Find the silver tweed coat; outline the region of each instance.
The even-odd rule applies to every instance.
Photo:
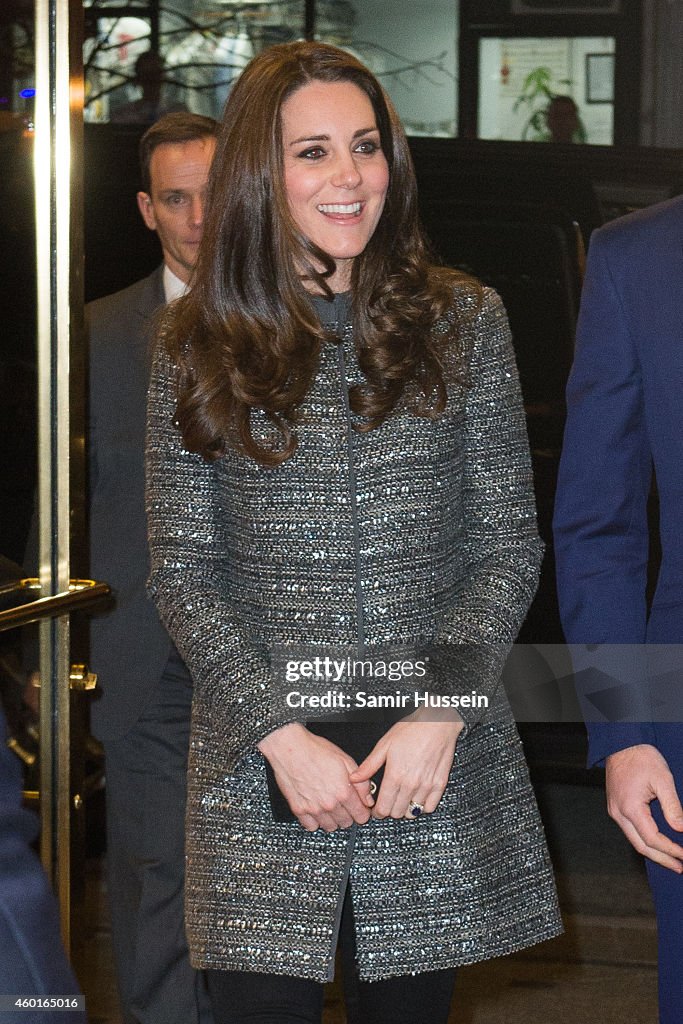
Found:
[[[496,294],[486,291],[482,308],[466,290],[457,291],[451,315],[464,322],[462,338],[470,352],[466,387],[446,365],[450,402],[436,422],[399,410],[377,430],[356,432],[348,403],[348,386],[360,378],[346,299],[315,300],[319,314],[343,340],[323,346],[317,377],[302,411],[297,451],[281,467],[270,469],[232,451],[211,465],[184,450],[174,420],[173,368],[160,350],[152,374],[149,405],[148,502],[152,568],[150,587],[164,621],[195,679],[188,790],[186,912],[190,951],[196,967],[290,974],[322,981],[331,978],[344,890],[351,885],[360,976],[369,980],[463,964],[511,952],[557,934],[561,929],[547,850],[515,725],[505,716],[481,721],[481,711],[462,710],[467,725],[459,740],[448,786],[435,813],[415,819],[374,821],[330,834],[272,820],[262,757],[255,744],[270,731],[307,713],[288,708],[274,682],[270,653],[277,645],[314,644],[324,653],[333,645],[401,643],[473,644],[480,653],[475,674],[461,688],[493,693],[499,683],[502,650],[514,640],[536,587],[541,548],[536,529],[529,455],[516,370],[504,311]],[[255,431],[267,437],[269,427],[257,414]]]

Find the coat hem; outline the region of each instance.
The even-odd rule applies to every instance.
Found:
[[[457,952],[425,958],[424,962],[408,967],[397,966],[393,969],[365,969],[360,965],[359,980],[370,982],[408,975],[415,975],[429,971],[456,968],[508,956],[559,936],[564,932],[563,922],[559,920],[554,922],[541,932],[512,941],[500,942],[496,946],[478,951]],[[301,968],[297,974],[283,968],[281,961],[274,957],[263,963],[248,962],[237,955],[229,958],[219,955],[213,957],[208,955],[191,956],[191,964],[196,969],[220,970],[259,974],[289,975],[325,984],[330,981],[329,966],[325,958],[320,956],[321,966],[319,970]]]

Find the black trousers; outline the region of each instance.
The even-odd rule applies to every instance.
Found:
[[[350,894],[347,890],[342,917],[339,942],[343,969],[347,1018],[348,1024],[447,1024],[455,979],[455,969],[428,972],[371,982],[361,981],[357,976],[355,932]],[[283,975],[242,972],[206,971],[215,1024],[321,1024],[323,1004],[323,985],[314,981]]]
[[[173,651],[148,706],[132,730],[118,740],[105,742],[107,791],[107,866],[114,950],[124,1024],[211,1024],[210,1006],[203,975],[191,968],[184,929],[184,820],[192,690],[190,677],[177,652]]]

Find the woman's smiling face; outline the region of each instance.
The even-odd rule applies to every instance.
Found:
[[[380,144],[380,134],[371,102],[363,90],[351,82],[329,83],[314,81],[297,90],[283,103],[282,111],[284,182],[291,214],[298,227],[307,239],[335,259],[338,268],[328,282],[333,291],[343,291],[349,287],[353,259],[363,251],[374,232],[383,210],[389,179],[388,165]]]

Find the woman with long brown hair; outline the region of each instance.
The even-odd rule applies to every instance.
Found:
[[[236,84],[226,107],[210,182],[204,233],[193,289],[175,307],[161,330],[150,390],[148,490],[153,596],[195,682],[188,803],[186,917],[193,963],[206,969],[218,1023],[320,1021],[323,982],[332,977],[337,943],[345,962],[350,1021],[438,1024],[447,1020],[456,966],[519,949],[557,933],[560,926],[547,852],[516,730],[505,711],[492,713],[503,661],[535,590],[540,555],[524,420],[507,324],[498,298],[469,279],[430,263],[418,225],[414,175],[404,132],[378,82],[353,56],[322,43],[274,45],[252,61]],[[325,696],[347,711],[362,693],[400,701],[417,686],[351,678],[356,665],[378,664],[390,649],[405,652],[392,666],[410,664],[431,707],[408,705],[360,752],[311,723]],[[307,691],[310,651],[347,670]],[[362,725],[347,725],[344,736],[362,734]],[[333,661],[340,648],[359,657]]]

